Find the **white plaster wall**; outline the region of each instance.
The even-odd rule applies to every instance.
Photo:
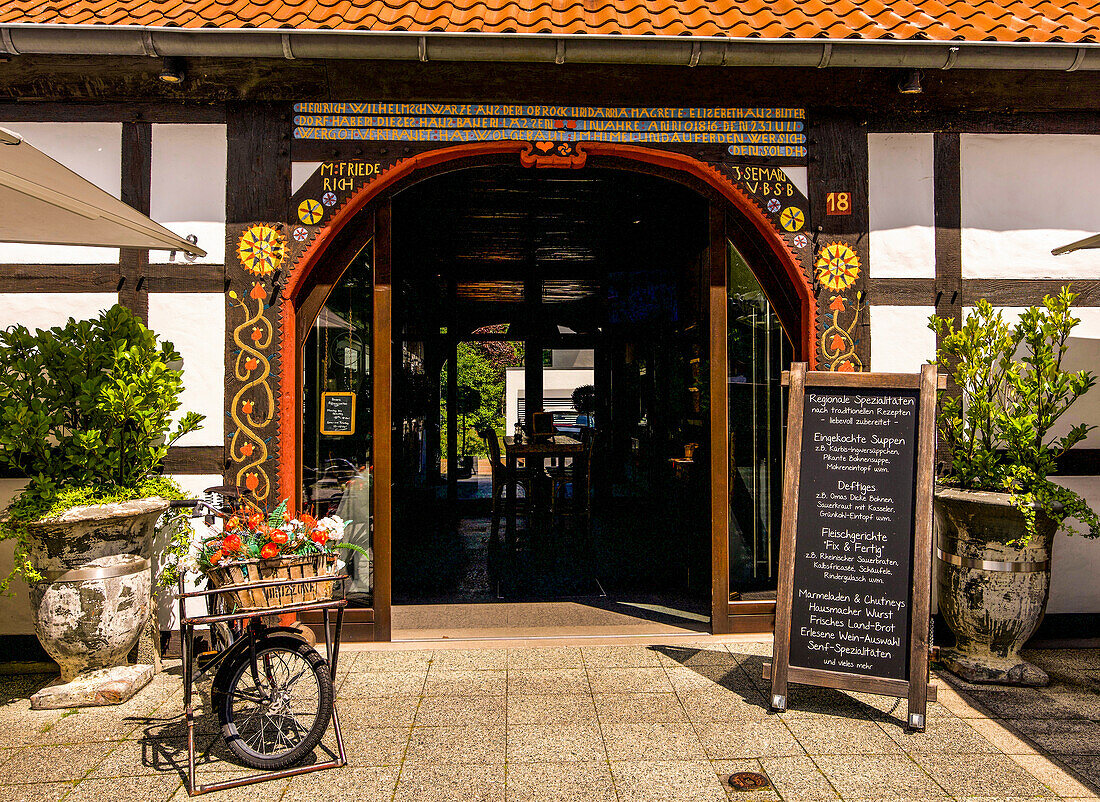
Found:
[[[291,170],[291,193],[297,192],[317,169],[321,164],[321,162],[293,162]]]
[[[116,197],[120,197],[121,175],[121,123],[12,123],[0,122],[0,126],[24,136],[24,140],[87,180]],[[0,263],[19,264],[83,264],[118,263],[119,253],[117,248],[101,248],[10,243],[0,243]]]
[[[1021,135],[961,135],[962,267],[964,278],[1096,278],[1100,264],[1096,251],[1087,250],[1058,257],[1051,256],[1051,249],[1096,233],[1100,228],[1100,195],[1095,187],[1100,171],[1100,135]]]
[[[908,277],[935,278],[935,239],[933,173],[933,134],[869,134],[868,138],[869,182],[870,270],[874,277]]]
[[[787,177],[804,196],[808,197],[808,168],[799,166],[789,166],[782,168]]]
[[[117,295],[112,293],[0,293],[0,330],[16,324],[22,324],[32,330],[48,328],[64,324],[69,317],[80,319],[95,317],[102,311],[108,309],[117,302]]]
[[[224,295],[213,293],[149,293],[149,326],[163,339],[172,342],[184,361],[184,389],[180,396],[181,406],[175,413],[176,420],[188,410],[204,414],[203,428],[180,439],[176,445],[222,445],[224,432],[224,350],[225,308]]]
[[[1051,587],[1048,613],[1100,613],[1100,583],[1096,580],[1100,569],[1100,539],[1091,540],[1081,536],[1068,536],[1063,533],[1057,535],[1053,546]],[[1095,511],[1100,512],[1100,476],[1085,477],[1054,477],[1055,481],[1081,494]],[[1080,530],[1081,526],[1079,522],[1075,525]]]
[[[0,635],[23,634],[33,634],[34,629],[30,613],[30,604],[27,585],[17,578],[10,585],[11,596],[0,596]],[[0,479],[0,510],[5,510],[14,498],[24,487],[25,481],[21,479]],[[7,577],[13,568],[14,542],[10,540],[0,541],[0,576]]]
[[[922,365],[935,358],[935,333],[928,328],[928,318],[936,310],[931,306],[877,306],[870,307],[871,361],[871,370],[879,372],[919,372]]]
[[[195,235],[199,246],[207,251],[207,256],[192,261],[223,265],[225,256],[225,213],[227,141],[225,125],[189,124],[160,124],[152,126],[152,144],[150,217],[181,236]],[[184,254],[165,251],[150,251],[150,261],[154,263],[178,262],[187,264]]]

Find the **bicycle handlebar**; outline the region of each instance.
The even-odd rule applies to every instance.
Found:
[[[226,513],[220,511],[203,499],[177,499],[168,501],[170,509],[184,509],[188,508],[192,509],[192,517],[199,517],[203,515],[213,515],[219,517],[226,517]],[[204,513],[199,512],[203,507],[208,511]]]

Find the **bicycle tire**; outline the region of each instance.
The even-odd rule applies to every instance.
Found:
[[[275,679],[274,703],[265,687],[257,688],[252,677],[250,652],[245,649],[221,666],[212,684],[212,700],[227,747],[244,765],[261,770],[277,770],[291,767],[302,761],[322,740],[331,719],[334,693],[328,662],[303,640],[289,636],[262,637],[256,647],[257,666],[262,686],[268,685],[268,675]],[[308,682],[296,701],[294,692],[302,680]],[[307,722],[299,721],[299,715],[311,717]]]

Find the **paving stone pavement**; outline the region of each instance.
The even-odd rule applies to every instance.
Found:
[[[1052,675],[1046,689],[982,688],[939,677],[940,701],[930,706],[926,733],[906,733],[904,700],[792,685],[789,711],[777,716],[766,711],[761,666],[771,642],[722,642],[716,639],[691,645],[547,646],[514,649],[348,650],[341,655],[337,694],[350,766],[213,794],[219,800],[381,801],[654,802],[749,800],[963,800],[977,802],[1072,799],[1100,801],[1100,650],[1045,650],[1028,656]],[[27,698],[50,677],[30,675],[0,676],[0,802],[183,800],[187,756],[179,664],[169,662],[169,669],[125,706],[68,711],[31,711]],[[199,782],[247,774],[227,758],[212,716],[199,709]],[[773,788],[749,792],[734,791],[725,780],[741,770],[764,773]],[[199,700],[209,701],[209,684],[200,686]]]

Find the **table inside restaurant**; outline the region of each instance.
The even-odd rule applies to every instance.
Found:
[[[514,546],[516,521],[516,471],[518,459],[523,459],[527,467],[534,467],[541,472],[546,459],[564,460],[571,457],[574,461],[575,470],[580,469],[579,461],[586,457],[586,446],[583,440],[564,434],[555,435],[533,438],[527,437],[518,443],[512,435],[504,437],[507,471],[509,478],[506,488],[506,536],[509,547]],[[581,489],[574,486],[574,503],[580,492],[587,492],[587,488]],[[533,499],[528,499],[528,505],[532,504]],[[536,483],[532,483],[533,489]]]

